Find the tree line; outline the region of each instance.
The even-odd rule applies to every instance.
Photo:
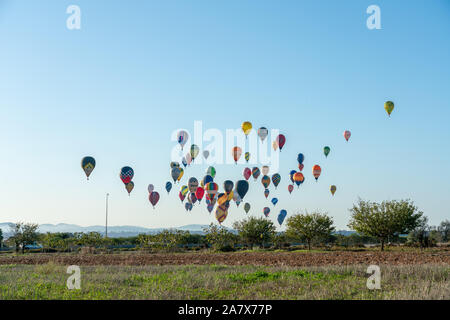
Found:
[[[27,246],[37,243],[41,244],[44,251],[71,251],[84,247],[106,247],[122,246],[139,249],[173,251],[182,248],[187,248],[191,245],[222,251],[230,251],[239,246],[251,249],[255,246],[264,247],[284,248],[295,242],[306,244],[309,251],[314,246],[327,244],[345,247],[360,246],[369,243],[379,243],[382,251],[386,243],[399,242],[403,234],[408,236],[404,240],[410,245],[423,247],[434,246],[437,242],[449,242],[450,220],[445,220],[438,227],[429,226],[427,217],[409,200],[400,200],[384,201],[380,203],[366,201],[359,199],[350,210],[351,216],[348,226],[357,233],[346,236],[336,233],[333,218],[326,213],[318,211],[293,214],[286,220],[286,232],[276,232],[276,227],[273,222],[263,217],[249,217],[233,224],[236,233],[218,225],[212,224],[205,228],[203,235],[177,230],[165,230],[157,234],[141,234],[135,237],[119,238],[105,238],[98,232],[80,233],[54,233],[38,234],[38,224],[17,223],[13,225],[13,235],[7,240],[8,244],[23,252]],[[0,248],[4,238],[0,229]]]

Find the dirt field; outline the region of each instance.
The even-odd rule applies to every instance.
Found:
[[[133,265],[137,266],[150,265],[240,265],[271,266],[290,266],[294,267],[313,266],[331,266],[382,264],[387,265],[416,265],[421,264],[450,265],[450,249],[428,251],[390,251],[386,252],[370,251],[357,252],[345,251],[315,252],[245,252],[223,253],[132,253],[110,254],[91,254],[87,255],[77,254],[48,254],[0,255],[0,265],[11,264],[44,264],[51,262],[60,265]]]

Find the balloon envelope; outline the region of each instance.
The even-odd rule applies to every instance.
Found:
[[[180,168],[176,167],[173,167],[171,171],[171,175],[175,183],[177,181],[179,176],[180,176],[181,170],[180,172]]]
[[[314,165],[313,170],[312,168],[313,174],[314,178],[315,176],[316,181],[317,181],[321,173],[321,167],[318,165]]]
[[[198,187],[195,193],[196,196],[199,202],[201,201],[204,195],[205,191],[202,187]]]
[[[208,150],[204,150],[203,153],[204,158],[207,159],[209,156],[210,152]]]
[[[245,196],[248,191],[249,187],[249,183],[245,180],[238,180],[236,184],[236,191],[238,195],[239,195],[241,199],[244,199]]]
[[[123,167],[120,172],[120,177],[123,183],[126,184],[130,182],[134,176],[134,172],[132,168],[127,166],[125,167]]]
[[[266,198],[268,197],[270,192],[269,189],[265,189],[264,194]]]
[[[261,182],[263,185],[266,190],[270,184],[270,177],[266,175],[264,175],[261,180]]]
[[[345,133],[343,134],[345,139],[346,139],[347,142],[351,136],[351,132],[347,130],[343,132]]]
[[[281,151],[286,141],[286,139],[284,135],[282,134],[280,134],[276,139],[279,149],[280,147],[280,151]]]
[[[267,218],[270,212],[270,208],[266,207],[265,208],[264,206],[263,211],[264,214]]]
[[[304,161],[304,155],[301,153],[299,153],[297,157],[297,160],[299,164],[302,164]]]
[[[266,165],[262,167],[262,173],[263,175],[267,175],[269,172],[269,166]]]
[[[288,189],[289,193],[293,193],[292,192],[294,188],[294,186],[292,185],[288,185]]]
[[[149,184],[148,187],[148,191],[149,193],[153,192],[154,188],[153,184]]]
[[[250,153],[248,152],[246,152],[244,157],[245,157],[246,162],[248,162],[250,158]]]
[[[271,202],[272,202],[274,206],[277,204],[278,200],[277,198],[272,198]]]
[[[131,192],[134,188],[134,183],[131,181],[125,185],[127,191],[130,195]]]
[[[384,105],[384,107],[389,116],[390,116],[394,108],[394,103],[391,101],[386,101]]]
[[[240,147],[236,146],[232,148],[232,155],[235,162],[237,165],[237,163],[240,158],[242,153],[242,149]]]
[[[248,180],[252,174],[252,172],[250,168],[245,168],[243,172],[243,175],[246,180]]]
[[[187,195],[184,195],[180,190],[179,195],[179,197],[182,202],[183,202],[186,196]]]
[[[329,155],[330,151],[330,147],[326,146],[324,148],[324,153],[326,157]]]
[[[265,139],[268,135],[268,129],[264,127],[262,127],[258,129],[258,135],[261,140],[262,141],[266,140]]]
[[[280,225],[281,226],[284,221],[287,214],[287,211],[283,209],[284,210],[281,210],[277,218],[278,222]]]
[[[210,177],[214,178],[216,174],[216,171],[214,167],[210,166],[207,170],[206,174],[212,176]]]
[[[186,211],[188,211],[192,210],[193,205],[191,204],[193,203],[187,202],[186,201],[185,206]]]
[[[172,188],[172,184],[169,180],[168,182],[166,182],[165,188],[168,193],[170,193],[170,192]]]
[[[198,155],[200,150],[198,146],[194,144],[191,145],[190,154],[192,158],[192,161],[194,161],[197,156]]]
[[[251,207],[249,203],[245,203],[244,206],[244,210],[247,214],[248,213]]]
[[[87,156],[88,157],[84,157],[81,162],[82,169],[83,169],[88,180],[90,175],[94,169],[96,164],[95,160],[93,157]]]
[[[249,133],[250,134],[252,128],[252,124],[250,122],[246,121],[247,122],[243,122],[241,126],[242,130],[247,137]]]
[[[256,182],[256,180],[259,176],[260,175],[260,171],[258,167],[253,167],[252,171],[252,175],[255,180]]]
[[[188,182],[189,191],[192,193],[195,193],[198,187],[198,181],[195,177],[191,177]]]
[[[223,185],[224,189],[226,193],[230,193],[233,190],[234,184],[231,180],[226,180]]]
[[[157,204],[160,198],[160,196],[158,192],[154,191],[152,192],[151,192],[149,196],[149,200],[153,207]]]
[[[336,186],[335,185],[331,185],[330,188],[330,192],[332,193],[333,197],[336,191]]]
[[[181,194],[185,196],[188,194],[189,190],[188,186],[185,186],[185,185],[181,187],[180,190]]]
[[[189,138],[189,135],[186,131],[182,130],[178,132],[177,136],[177,140],[183,150],[183,148]]]
[[[228,209],[226,205],[219,205],[216,209],[215,216],[216,218],[220,225],[224,220],[225,220],[228,214]]]
[[[274,185],[276,189],[281,180],[281,176],[277,173],[276,173],[272,175],[272,182]]]

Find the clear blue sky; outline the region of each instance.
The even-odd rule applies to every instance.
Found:
[[[286,209],[289,216],[299,210],[324,210],[333,216],[338,229],[347,228],[350,207],[359,198],[374,200],[412,198],[434,225],[450,216],[448,202],[450,172],[448,143],[450,136],[450,2],[445,0],[425,1],[208,1],[4,1],[0,2],[0,163],[3,178],[0,187],[0,221],[21,221],[47,223],[104,224],[105,193],[110,192],[110,224],[167,227],[195,223],[208,224],[216,221],[203,205],[187,213],[178,198],[178,185],[168,197],[163,188],[169,179],[170,152],[174,145],[169,136],[177,127],[192,130],[195,120],[202,120],[204,128],[238,128],[243,121],[250,120],[254,126],[280,129],[288,139],[281,155],[281,183],[277,190],[270,189],[280,200],[269,218],[275,220],[280,209]],[[297,169],[296,155],[304,152],[306,183],[289,195],[287,191],[289,170]],[[263,206],[274,207],[263,197],[263,188],[259,181],[251,184],[247,199],[252,205],[251,214],[261,216]],[[135,190],[128,196],[118,176],[120,167],[131,165],[135,171]],[[368,30],[366,7],[375,3],[381,7],[381,30]],[[71,3],[81,7],[81,30],[68,30],[66,9]],[[217,166],[217,181],[240,178],[243,167]],[[88,183],[80,166],[80,159],[87,154],[96,157],[97,166]],[[147,186],[151,182],[162,195],[156,210],[148,202]],[[232,202],[225,226],[245,216],[242,206],[238,209]],[[191,176],[202,177],[207,166],[189,167],[182,182]],[[383,110],[385,100],[394,100],[396,107],[390,119]],[[316,163],[322,166],[323,172],[317,184],[313,180],[311,168]],[[347,144],[341,134],[346,128],[352,131],[351,141]],[[321,150],[327,144],[333,150],[326,160]],[[338,185],[335,197],[330,197],[330,184]]]

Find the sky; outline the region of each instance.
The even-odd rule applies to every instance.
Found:
[[[242,121],[251,121],[254,128],[265,127],[278,130],[286,136],[286,144],[279,155],[281,182],[276,190],[271,186],[269,200],[264,197],[261,183],[250,178],[250,190],[244,200],[252,205],[249,215],[262,216],[263,206],[271,208],[269,219],[275,222],[280,209],[287,209],[288,216],[300,212],[319,210],[332,216],[337,229],[348,229],[349,209],[360,198],[373,201],[411,199],[435,226],[450,217],[448,199],[450,172],[448,141],[450,137],[450,1],[299,1],[295,0],[161,1],[14,1],[0,0],[0,166],[3,170],[0,192],[0,222],[71,223],[84,226],[105,224],[105,194],[109,193],[109,225],[140,225],[148,228],[217,223],[213,214],[207,212],[204,201],[188,213],[178,198],[178,190],[192,175],[200,180],[209,165],[204,163],[188,166],[180,184],[175,185],[169,195],[163,188],[170,179],[171,151],[178,146],[171,136],[181,127],[193,133],[195,121],[201,121],[203,130],[216,129],[225,135],[226,129],[239,129]],[[224,179],[241,180],[245,164],[216,165],[216,181],[221,187]],[[297,155],[305,154],[305,184],[288,194],[289,172],[297,169]],[[78,5],[81,11],[81,30],[69,30],[66,25],[68,5]],[[122,166],[131,166],[135,172],[135,188],[129,197],[119,176]],[[381,29],[367,29],[367,7],[374,4],[381,8]],[[246,217],[242,203],[238,209],[233,202],[223,226],[231,227],[233,222]],[[97,165],[88,182],[79,164],[84,156],[95,156]],[[147,187],[151,182],[162,197],[154,210],[149,202]],[[394,100],[395,108],[389,119],[383,107],[386,100]],[[322,174],[316,184],[311,171],[314,164],[322,166]],[[344,129],[353,132],[348,143],[343,136]],[[328,159],[323,154],[324,145],[332,147]],[[331,196],[329,188],[333,184],[337,186],[335,197]],[[275,196],[280,200],[275,207],[268,201]]]

